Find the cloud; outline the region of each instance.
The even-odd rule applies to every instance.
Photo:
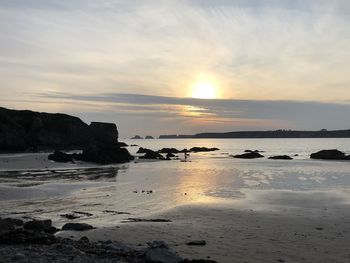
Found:
[[[206,100],[186,98],[155,96],[135,94],[117,94],[113,93],[92,95],[79,95],[68,93],[50,93],[37,95],[41,99],[48,100],[52,103],[68,103],[78,104],[82,103],[89,104],[94,103],[99,110],[90,110],[76,113],[86,119],[91,120],[96,117],[108,116],[118,122],[127,120],[123,129],[129,130],[128,124],[132,123],[132,127],[140,132],[144,129],[155,134],[159,128],[167,133],[190,133],[208,131],[257,130],[282,129],[307,129],[316,130],[324,128],[333,129],[342,129],[349,128],[350,116],[350,105],[346,104],[326,103],[303,101],[257,100]],[[158,123],[158,129],[153,129],[154,122]]]

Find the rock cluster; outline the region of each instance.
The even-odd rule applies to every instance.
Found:
[[[350,155],[346,155],[345,153],[340,151],[336,149],[332,149],[330,150],[322,150],[318,152],[314,153],[313,152],[310,156],[311,159],[315,159],[332,160],[350,160]]]

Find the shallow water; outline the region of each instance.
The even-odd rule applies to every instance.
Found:
[[[298,197],[297,193],[313,193],[316,197],[313,202],[313,206],[325,206],[317,203],[317,196],[329,194],[333,203],[347,203],[349,199],[350,173],[350,162],[342,161],[322,161],[309,159],[309,154],[318,150],[336,148],[346,152],[350,152],[350,140],[345,139],[200,139],[175,139],[171,140],[129,140],[125,142],[156,150],[165,147],[172,147],[180,149],[197,146],[218,147],[219,151],[204,153],[191,153],[190,162],[172,161],[138,161],[127,164],[111,166],[103,166],[86,168],[89,164],[72,164],[64,165],[46,161],[46,154],[14,155],[0,155],[0,193],[1,216],[16,214],[21,216],[53,218],[59,225],[67,220],[59,215],[75,211],[88,212],[94,215],[75,220],[91,223],[96,226],[117,224],[126,217],[144,217],[179,206],[190,204],[207,204],[224,203],[232,207],[251,207],[255,209],[275,209],[279,206],[298,206],[307,208],[311,205]],[[230,155],[242,153],[246,149],[263,150],[266,157],[279,154],[298,155],[294,160],[270,160],[266,158],[251,160],[233,159]],[[134,154],[139,147],[129,147],[130,152]],[[5,163],[6,159],[6,168],[11,167],[11,171],[4,171]],[[120,214],[116,212],[126,212],[132,215]],[[25,168],[16,172],[16,167]],[[29,164],[30,171],[24,167]],[[184,157],[179,153],[180,159]]]

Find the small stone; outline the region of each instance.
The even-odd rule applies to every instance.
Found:
[[[206,245],[206,241],[204,240],[196,240],[192,241],[185,243],[190,246],[204,246]]]
[[[93,226],[85,223],[66,223],[62,228],[62,230],[80,231],[90,230],[94,228]]]

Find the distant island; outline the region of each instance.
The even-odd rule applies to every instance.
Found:
[[[246,139],[253,138],[350,138],[350,129],[346,130],[329,130],[323,129],[318,131],[303,131],[285,130],[263,131],[238,131],[219,133],[200,133],[192,135],[160,135],[158,139],[172,139],[195,138],[248,138]]]

